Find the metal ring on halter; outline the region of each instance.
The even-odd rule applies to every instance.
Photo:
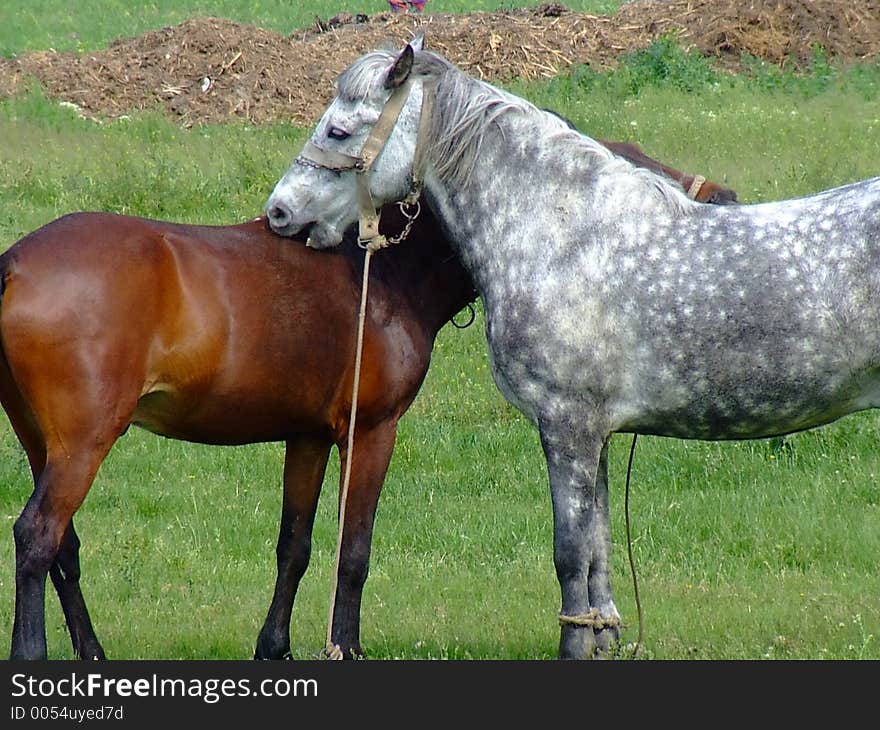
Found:
[[[414,190],[411,194],[404,199],[398,202],[398,206],[402,214],[410,221],[418,217],[421,211],[420,204],[419,192]],[[415,211],[411,214],[407,210],[414,207]]]

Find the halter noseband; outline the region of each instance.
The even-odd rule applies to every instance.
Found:
[[[295,160],[296,164],[340,173],[353,170],[357,173],[359,217],[359,242],[362,247],[377,250],[402,240],[409,231],[413,220],[418,214],[418,209],[412,216],[406,213],[404,206],[417,204],[421,191],[421,174],[416,172],[414,164],[412,189],[406,198],[400,202],[401,208],[410,220],[402,235],[390,241],[379,233],[380,213],[373,200],[370,190],[370,174],[374,163],[390,137],[411,89],[411,82],[407,80],[392,91],[383,108],[379,118],[366,139],[359,155],[355,156],[324,149],[308,140]],[[414,160],[418,159],[433,101],[433,84],[424,83],[423,88],[422,108]]]

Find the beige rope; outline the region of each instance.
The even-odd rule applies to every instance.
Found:
[[[409,94],[410,82],[407,80],[395,89],[385,104],[379,119],[364,144],[359,157],[330,153],[308,143],[299,157],[304,163],[337,170],[354,169],[358,171],[357,188],[359,215],[359,244],[366,250],[358,324],[356,353],[351,408],[348,433],[346,461],[340,497],[338,534],[335,565],[324,654],[329,659],[339,660],[343,658],[342,649],[331,641],[342,546],[345,512],[351,471],[366,310],[370,261],[373,253],[392,244],[400,243],[407,237],[420,210],[418,202],[421,191],[421,177],[414,159],[414,183],[412,192],[399,205],[407,221],[402,232],[389,240],[379,232],[380,211],[375,205],[370,190],[370,173],[373,163],[386,144]],[[433,99],[432,87],[423,91],[422,109],[415,158],[419,158],[419,148],[423,146]],[[415,209],[411,215],[406,209],[413,205]]]
[[[573,625],[583,627],[589,627],[599,630],[607,628],[619,628],[621,624],[619,618],[615,616],[602,617],[597,608],[593,608],[585,614],[571,615],[559,614],[558,618],[560,625]]]
[[[329,610],[326,646],[324,652],[327,659],[340,660],[344,657],[341,648],[332,642],[332,632],[338,583],[338,576],[341,559],[345,514],[353,457],[354,439],[364,334],[367,302],[369,270],[372,253],[388,245],[388,241],[382,235],[366,243],[360,307],[358,317],[357,338],[351,406],[348,431],[346,461],[344,466],[343,481],[341,490],[338,523],[338,533],[335,564]]]
[[[630,658],[636,658],[639,654],[643,639],[643,615],[637,574],[634,561],[632,545],[631,525],[629,504],[630,498],[630,480],[637,438],[638,434],[633,434],[629,455],[626,474],[625,493],[625,526],[628,557],[633,585],[638,621],[638,634]]]

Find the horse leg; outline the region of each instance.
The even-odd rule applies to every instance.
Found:
[[[84,600],[79,587],[79,542],[72,521],[64,536],[59,554],[50,571],[66,620],[75,652],[79,657],[104,658],[104,653],[95,635]],[[41,432],[37,426],[29,406],[12,378],[5,356],[0,358],[0,399],[12,426],[27,456],[34,483],[38,482],[46,464],[46,444]]]
[[[45,627],[45,591],[46,577],[58,558],[64,542],[68,539],[68,550],[61,560],[61,564],[71,569],[70,552],[76,533],[69,532],[72,516],[82,503],[104,454],[82,456],[70,453],[53,454],[50,450],[46,465],[40,474],[33,493],[13,528],[16,551],[16,587],[15,610],[11,652],[11,659],[45,659],[47,654]],[[68,600],[77,589],[63,594]]]
[[[282,511],[280,529],[276,552],[277,572],[274,595],[256,644],[255,659],[282,659],[290,655],[290,623],[293,604],[298,585],[308,566],[311,549],[311,537],[318,499],[332,443],[322,440],[301,438],[287,443],[284,469]]]
[[[613,600],[610,578],[611,564],[611,541],[608,472],[608,438],[603,445],[598,466],[595,495],[595,507],[590,533],[592,537],[592,557],[588,580],[590,600],[599,617],[594,630],[599,651],[607,652],[618,642],[620,620],[618,611]]]
[[[541,438],[547,460],[554,517],[554,561],[561,592],[560,622],[561,626],[559,657],[563,659],[593,658],[599,648],[605,648],[615,636],[619,618],[611,597],[608,573],[610,554],[610,529],[608,525],[607,472],[607,439],[594,433],[573,432],[571,428],[542,425]]]
[[[331,642],[340,648],[345,658],[354,658],[364,655],[360,643],[360,614],[363,588],[368,575],[372,533],[378,501],[393,451],[397,430],[397,421],[389,421],[367,431],[357,431],[344,519],[342,547],[338,569],[331,635]],[[343,466],[346,458],[346,448],[341,448],[340,453]]]
[[[102,660],[107,658],[95,634],[80,586],[79,541],[72,518],[64,535],[57,557],[50,570],[50,576],[60,601],[76,656],[81,659]]]

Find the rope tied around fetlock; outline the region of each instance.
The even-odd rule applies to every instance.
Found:
[[[601,630],[609,628],[622,628],[620,618],[616,616],[610,616],[606,617],[602,616],[597,608],[593,608],[585,614],[569,615],[560,613],[558,617],[559,624],[563,626],[570,625],[581,627],[589,627],[597,630]]]

